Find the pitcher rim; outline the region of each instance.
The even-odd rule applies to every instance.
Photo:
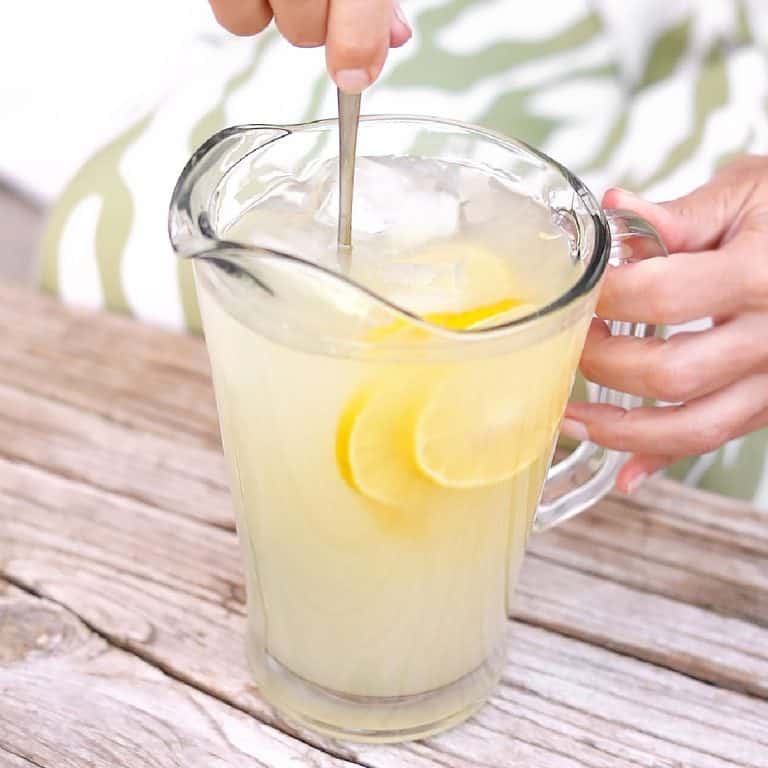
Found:
[[[283,260],[288,260],[319,271],[328,276],[337,279],[366,294],[389,309],[446,338],[490,337],[502,335],[507,331],[530,325],[570,306],[579,299],[589,294],[603,276],[608,263],[611,246],[611,233],[604,210],[586,184],[568,168],[539,149],[520,139],[508,136],[498,131],[462,121],[425,115],[384,113],[360,115],[360,123],[408,123],[454,127],[471,134],[495,141],[505,148],[523,150],[538,158],[556,171],[586,204],[595,232],[594,244],[585,269],[576,281],[558,297],[530,312],[490,327],[455,330],[434,324],[345,275],[330,268],[296,255],[261,246],[244,244],[202,234],[212,243],[210,248],[189,253],[182,252],[173,237],[172,222],[174,212],[179,210],[181,191],[203,158],[224,139],[237,134],[258,130],[275,130],[286,131],[284,135],[276,137],[273,141],[314,128],[327,128],[338,125],[338,118],[326,118],[288,124],[256,123],[239,124],[223,128],[208,137],[193,153],[187,162],[175,185],[171,200],[168,225],[170,240],[175,252],[185,258],[208,260],[222,250],[241,251],[245,254],[257,252]],[[239,162],[252,153],[248,152]],[[258,151],[263,145],[252,150]]]

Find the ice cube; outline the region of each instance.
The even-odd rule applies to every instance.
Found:
[[[383,236],[392,244],[408,247],[451,235],[458,230],[460,208],[459,187],[446,182],[444,164],[418,158],[364,157],[357,158],[353,204],[353,238]],[[323,174],[321,199],[315,219],[324,226],[335,226],[338,214],[338,194],[337,171]]]

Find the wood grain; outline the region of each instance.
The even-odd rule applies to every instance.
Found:
[[[349,747],[295,732],[266,706],[249,682],[242,654],[243,590],[204,351],[199,340],[144,328],[124,319],[67,311],[48,301],[0,286],[0,512],[0,574],[69,608],[117,648],[105,650],[164,671],[168,685],[197,688],[212,701],[220,699],[272,725],[343,759],[371,766],[534,766],[760,767],[768,765],[768,691],[768,541],[765,512],[654,480],[635,500],[609,499],[591,512],[536,540],[522,574],[508,666],[500,693],[467,726],[423,743],[392,747]],[[27,765],[27,755],[6,751],[9,763]],[[40,692],[33,676],[21,688]]]
[[[4,750],[0,750],[0,768],[42,768],[41,766],[28,759]]]
[[[254,720],[246,714],[173,679],[133,655],[112,647],[89,629],[70,612],[51,602],[15,591],[0,596],[0,651],[5,654],[0,664],[0,765],[30,765],[48,768],[125,767],[254,768],[314,765],[318,768],[341,768],[349,764],[331,757]]]
[[[66,309],[53,299],[0,282],[0,368],[4,382],[43,396],[51,401],[69,404],[98,415],[111,422],[172,438],[182,434],[186,442],[218,447],[219,438],[207,356],[201,338],[163,332],[120,316]]]
[[[2,570],[16,580],[68,606],[116,644],[135,653],[174,676],[227,701],[270,724],[285,729],[250,684],[242,652],[243,617],[235,535],[58,476],[47,477],[39,468],[1,463],[0,518],[9,547],[2,559]],[[484,765],[589,766],[647,765],[746,766],[768,766],[768,703],[704,684],[670,671],[538,628],[516,624],[509,648],[509,662],[500,693],[468,726],[418,746],[344,748],[321,739],[316,745],[370,766]],[[164,545],[173,536],[173,548]]]
[[[173,438],[134,429],[127,429],[102,417],[4,385],[5,371],[0,374],[0,454],[13,460],[27,462],[74,479],[187,516],[198,517],[212,524],[234,528],[226,484],[224,461],[221,453],[184,440],[182,435]]]
[[[611,496],[590,511],[533,542],[532,552],[578,570],[728,615],[747,619],[764,625],[768,624],[768,514],[749,505],[685,487],[668,480],[654,479],[633,499]]]
[[[49,404],[52,411],[21,442],[0,440],[6,455],[32,461],[49,451],[55,455],[43,467],[81,473],[87,482],[90,476],[72,460],[83,434],[97,434],[104,465],[121,466],[134,448],[144,454],[145,462],[119,481],[100,477],[110,490],[141,497],[157,483],[151,467],[168,461],[169,441],[180,448],[184,468],[194,464],[194,471],[218,489],[225,487],[225,470],[219,451],[215,409],[204,348],[200,339],[151,329],[121,317],[72,311],[46,298],[0,284],[0,327],[5,343],[0,346],[0,382],[32,396],[20,409],[24,421]],[[635,499],[609,498],[589,513],[533,541],[532,552],[542,558],[676,600],[762,623],[768,615],[768,512],[655,478]],[[220,525],[233,526],[227,503],[196,496],[170,477],[147,501]],[[65,432],[56,439],[63,457],[44,445],[48,419]],[[12,401],[0,406],[1,413],[11,414],[18,405]],[[18,423],[7,428],[18,433]],[[147,484],[134,478],[147,476]],[[167,439],[151,440],[155,434]]]
[[[763,514],[752,508],[662,481],[654,481],[637,501],[609,499],[570,523],[534,540],[521,580],[516,616],[522,620],[609,647],[736,690],[768,696],[768,546],[759,528]],[[94,413],[4,384],[5,370],[0,375],[0,455],[143,504],[142,513],[158,519],[158,509],[232,529],[233,525],[220,450],[207,448],[179,433],[175,439],[119,424]],[[209,578],[226,583],[216,587],[217,600],[240,589],[237,554],[231,542],[228,555],[219,550],[204,555],[211,564]],[[167,536],[176,536],[182,524],[164,521],[147,523],[147,530],[157,524],[163,532],[157,539],[159,571],[143,573],[142,578],[156,580],[164,565],[180,565],[165,555]],[[30,499],[56,505],[56,484],[41,479],[25,490]],[[174,588],[192,589],[202,574],[196,567],[188,566]],[[195,540],[186,556],[194,563],[198,550]],[[18,477],[9,475],[10,485],[1,486],[12,492]],[[655,503],[675,506],[660,513]],[[33,539],[25,545],[33,549],[37,544]],[[211,534],[205,543],[219,541]],[[123,554],[130,561],[132,550]]]
[[[763,697],[768,696],[768,632],[765,627],[632,587],[529,555],[518,585],[514,616],[520,620],[540,626],[676,670],[693,677],[731,689],[744,691]]]

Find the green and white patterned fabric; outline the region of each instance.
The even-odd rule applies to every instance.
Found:
[[[391,55],[382,80],[365,96],[364,111],[429,114],[478,123],[535,144],[577,172],[598,196],[609,185],[621,185],[660,200],[679,195],[706,181],[717,166],[740,152],[768,152],[768,4],[763,0],[542,0],[536,3],[502,0],[405,0],[404,7],[415,29],[413,41]],[[139,114],[115,128],[111,139],[98,146],[68,184],[54,206],[43,244],[43,286],[68,302],[129,313],[148,323],[199,330],[199,319],[188,265],[177,262],[166,240],[166,211],[171,189],[188,155],[210,134],[227,125],[246,122],[289,123],[333,115],[336,95],[324,71],[324,51],[292,49],[272,31],[252,40],[230,38],[212,30],[195,41],[194,52],[167,89]],[[768,505],[768,429],[674,470],[683,480]]]

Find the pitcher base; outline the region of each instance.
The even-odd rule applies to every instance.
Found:
[[[248,660],[253,676],[263,695],[279,713],[300,726],[343,741],[373,743],[392,743],[422,739],[453,727],[470,718],[485,702],[497,685],[501,670],[501,658],[491,658],[478,668],[458,680],[436,689],[411,695],[386,697],[350,695],[322,687],[295,674],[269,654],[255,653],[249,643]]]

